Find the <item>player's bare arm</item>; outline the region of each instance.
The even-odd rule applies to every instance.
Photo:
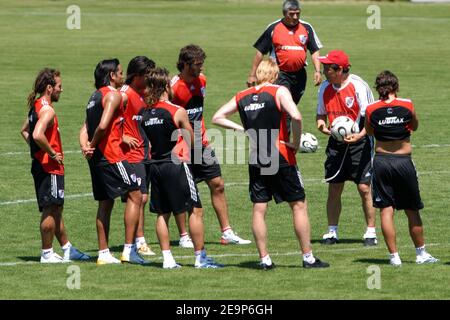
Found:
[[[183,108],[179,108],[175,114],[174,119],[177,124],[182,130],[183,139],[187,142],[190,143],[190,147],[194,145],[194,132],[190,123],[189,120],[186,110]]]
[[[329,135],[331,135],[331,131],[328,129],[327,124],[327,116],[325,115],[321,115],[317,114],[316,117],[317,129],[324,134]]]
[[[315,86],[319,86],[320,85],[322,81],[321,64],[318,58],[320,56],[320,52],[319,50],[315,52],[311,55],[311,57],[314,68],[314,84]]]
[[[21,135],[27,144],[29,144],[29,123],[28,118],[26,118],[21,128]]]
[[[95,150],[95,148],[90,147],[90,145],[88,139],[87,123],[85,122],[81,128],[80,127],[79,140],[80,148],[83,156],[87,159],[91,158]]]
[[[103,102],[104,106],[102,117],[98,126],[95,131],[92,141],[90,141],[90,147],[96,147],[103,137],[105,135],[106,131],[112,120],[115,112],[116,112],[120,105],[122,98],[121,94],[118,92],[111,92],[106,95]]]
[[[221,127],[228,129],[232,129],[236,131],[243,132],[245,132],[245,129],[240,125],[231,120],[230,120],[226,118],[230,116],[237,112],[236,98],[234,97],[219,109],[214,115],[212,119],[212,123]]]
[[[41,110],[39,114],[39,119],[37,123],[33,132],[33,138],[37,145],[43,150],[48,153],[51,158],[61,164],[63,163],[63,154],[56,151],[52,149],[46,136],[45,137],[45,132],[47,128],[53,125],[53,120],[55,115],[55,111],[49,106],[44,106]]]
[[[286,141],[285,144],[296,151],[299,150],[302,127],[302,117],[295,103],[292,99],[291,93],[288,89],[284,87],[280,87],[277,91],[276,97],[280,105],[282,110],[289,114],[292,120],[291,124],[292,126],[292,133],[293,139],[292,143]]]

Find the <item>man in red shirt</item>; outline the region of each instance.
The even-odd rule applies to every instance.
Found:
[[[99,203],[97,214],[97,231],[99,247],[99,256],[97,260],[98,265],[120,263],[110,252],[108,243],[110,218],[115,198],[119,196],[127,199],[124,215],[125,233],[125,244],[120,261],[135,264],[146,264],[145,260],[139,256],[134,242],[139,218],[139,213],[142,197],[134,170],[125,158],[121,149],[122,133],[123,106],[126,102],[118,90],[123,84],[123,71],[118,59],[101,60],[97,65],[94,73],[96,90],[91,96],[86,108],[86,121],[80,132],[80,146],[83,154],[88,161],[91,175],[94,197]]]
[[[314,82],[317,87],[321,82],[320,63],[317,58],[319,57],[319,49],[323,47],[313,28],[309,23],[300,19],[301,9],[298,0],[286,0],[283,4],[283,19],[280,19],[270,24],[254,45],[256,52],[248,79],[247,84],[249,87],[255,85],[256,79],[256,71],[265,54],[269,54],[271,58],[277,62],[280,70],[278,78],[275,83],[287,87],[291,93],[295,103],[298,104],[305,90],[307,77],[306,66],[306,50],[310,52],[314,68]]]
[[[156,255],[146,242],[144,235],[144,210],[145,206],[148,201],[148,190],[149,184],[148,173],[150,146],[148,140],[140,125],[143,112],[146,106],[144,99],[144,92],[146,88],[145,79],[145,74],[151,69],[155,67],[155,62],[144,56],[137,56],[130,60],[127,69],[127,75],[125,84],[121,89],[121,94],[127,101],[125,106],[123,126],[123,142],[121,146],[126,159],[135,170],[138,182],[142,195],[142,202],[140,208],[139,220],[135,242],[139,254],[146,256]]]
[[[197,45],[189,45],[184,47],[180,50],[179,59],[177,65],[180,74],[174,77],[171,82],[173,97],[171,100],[174,104],[179,105],[186,109],[191,125],[194,130],[195,139],[192,158],[191,156],[193,174],[196,183],[206,181],[211,193],[211,200],[222,230],[221,244],[248,244],[252,241],[243,239],[236,235],[230,226],[224,184],[219,164],[214,152],[209,143],[206,133],[203,115],[204,101],[206,86],[206,79],[205,75],[201,73],[206,55],[204,51]],[[186,230],[185,214],[175,216],[180,234],[180,247],[192,247],[192,243]],[[201,210],[201,208],[194,208],[194,210]]]
[[[372,246],[377,244],[375,225],[375,210],[372,205],[370,186],[371,175],[370,171],[371,151],[371,142],[364,128],[364,118],[367,105],[373,101],[373,95],[367,83],[359,77],[349,72],[350,66],[348,57],[343,51],[333,50],[323,57],[318,58],[324,66],[324,74],[328,80],[321,84],[319,91],[316,120],[319,131],[330,136],[326,151],[327,159],[325,163],[325,180],[329,183],[327,205],[328,231],[323,237],[323,244],[335,244],[338,240],[338,224],[341,211],[341,197],[346,179],[352,181],[357,185],[361,199],[367,226],[363,239],[366,246]],[[359,132],[345,138],[342,143],[332,137],[327,121],[330,125],[338,116],[348,116],[359,125]]]
[[[52,103],[57,102],[62,91],[62,81],[59,70],[45,68],[38,73],[34,87],[28,98],[29,110],[28,117],[23,124],[21,132],[22,136],[29,145],[32,161],[32,171],[39,210],[42,214],[40,226],[42,244],[40,263],[60,263],[75,260],[90,260],[89,256],[81,252],[71,245],[68,239],[62,216],[64,201],[64,169],[62,144],[59,131],[58,120]],[[52,246],[54,235],[62,247],[64,253],[63,258],[54,252]],[[36,94],[41,95],[37,100]]]

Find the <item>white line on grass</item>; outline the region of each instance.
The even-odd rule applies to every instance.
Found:
[[[428,144],[426,145],[419,145],[421,146],[416,145],[412,145],[413,148],[445,148],[450,147],[450,144]],[[12,156],[29,154],[29,151],[18,151],[16,152],[8,152],[0,153],[0,156]],[[82,152],[79,150],[67,150],[69,151],[64,151],[64,154],[79,154]],[[245,150],[248,148],[237,147],[239,148],[223,148],[226,150],[230,150],[234,149],[239,150]],[[319,146],[319,149],[323,148]]]
[[[361,246],[357,248],[333,248],[322,250],[316,247],[314,250],[315,253],[340,253],[360,251],[369,250],[386,250],[385,246],[372,247],[370,248]],[[231,253],[227,254],[214,254],[208,256],[215,258],[242,257],[256,257],[259,255],[256,253],[238,253],[234,254]],[[21,261],[17,262],[1,262],[0,267],[9,266],[39,264],[41,262],[35,261]],[[272,256],[287,256],[300,255],[299,250],[294,252],[279,253],[277,252],[269,254]],[[185,255],[181,256],[174,256],[175,259],[180,260],[187,259],[191,259],[194,257],[191,255]],[[436,246],[441,246],[445,247],[450,245],[450,244],[431,243],[426,245],[427,247]],[[151,261],[162,260],[162,256],[151,258]],[[412,245],[403,245],[405,246],[400,246],[400,248],[410,248]]]

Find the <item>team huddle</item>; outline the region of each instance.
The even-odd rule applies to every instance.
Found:
[[[397,97],[399,86],[397,77],[391,71],[383,71],[376,77],[375,86],[380,99],[375,102],[371,90],[365,81],[350,72],[350,59],[344,51],[332,50],[325,56],[320,56],[321,43],[312,26],[300,19],[300,6],[297,0],[286,0],[283,4],[283,18],[269,25],[255,44],[256,53],[247,83],[249,88],[239,92],[214,113],[212,124],[245,133],[249,137],[250,151],[248,167],[250,199],[253,205],[252,230],[260,258],[259,268],[269,270],[275,267],[267,249],[267,226],[265,220],[269,201],[288,202],[292,212],[294,229],[301,248],[303,268],[325,268],[330,266],[313,254],[307,203],[303,180],[297,165],[296,153],[299,149],[302,130],[302,117],[297,107],[306,87],[306,52],[310,52],[314,68],[314,82],[319,88],[316,118],[318,130],[329,137],[324,168],[328,191],[327,206],[328,229],[321,242],[327,246],[339,243],[338,226],[345,180],[354,181],[359,192],[367,226],[363,239],[366,246],[378,245],[376,230],[376,208],[380,209],[382,230],[392,265],[398,266],[402,264],[396,245],[394,210],[404,210],[408,218],[410,233],[416,249],[416,262],[420,264],[438,262],[425,249],[422,223],[419,212],[422,207],[416,170],[412,161],[410,135],[419,125],[412,101]],[[80,148],[89,165],[94,199],[98,202],[96,223],[99,249],[97,261],[98,265],[124,263],[145,265],[150,262],[142,257],[155,255],[144,237],[144,214],[147,201],[151,212],[156,214],[156,233],[163,258],[163,269],[181,268],[170,251],[169,218],[174,215],[180,236],[179,247],[194,248],[195,268],[220,268],[224,266],[206,254],[204,234],[203,211],[197,184],[205,181],[210,191],[212,204],[221,228],[220,243],[243,245],[252,243],[236,235],[230,224],[223,178],[218,160],[208,139],[203,115],[206,80],[202,70],[206,55],[202,48],[191,43],[180,50],[177,66],[179,73],[171,79],[168,71],[144,56],[137,56],[128,63],[124,85],[122,66],[117,58],[98,62],[94,72],[96,90],[87,101],[85,121],[79,132]],[[64,158],[57,117],[52,103],[57,102],[62,91],[62,80],[59,70],[45,68],[39,72],[28,100],[29,112],[20,132],[30,147],[33,177],[39,209],[42,213],[40,228],[42,242],[41,263],[55,263],[92,259],[69,243],[62,216],[64,200]],[[109,229],[114,200],[119,197],[125,204],[124,216],[125,232],[123,252],[119,261],[109,250]],[[331,134],[330,126],[335,119],[344,116],[350,118],[358,128],[339,141]],[[55,236],[63,249],[63,257],[54,252],[52,243]],[[236,112],[240,115],[241,125],[229,119]],[[326,80],[322,82],[322,70]]]

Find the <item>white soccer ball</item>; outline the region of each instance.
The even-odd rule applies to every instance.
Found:
[[[307,132],[301,134],[300,148],[300,152],[305,153],[312,153],[316,151],[318,147],[318,141],[316,137],[312,134]]]
[[[332,137],[337,140],[341,142],[349,135],[359,132],[359,129],[357,125],[350,117],[346,116],[339,116],[332,122],[331,129],[330,129]]]

